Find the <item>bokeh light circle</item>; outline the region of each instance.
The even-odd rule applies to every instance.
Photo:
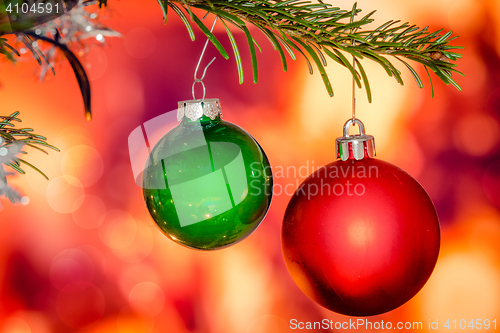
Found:
[[[152,282],[142,282],[134,286],[131,291],[129,295],[129,299],[130,305],[136,312],[144,316],[149,316],[153,317],[159,314],[162,310],[164,306],[165,302],[165,295],[162,289],[156,284]]]
[[[79,226],[84,229],[94,229],[98,227],[102,217],[106,214],[106,208],[104,203],[99,197],[92,195],[86,195],[79,198],[75,203],[76,208],[72,213],[74,222]]]
[[[113,249],[121,249],[131,244],[135,239],[137,231],[137,223],[129,213],[119,210],[113,210],[106,213],[101,219],[99,223],[98,233],[100,238],[105,245]]]
[[[90,132],[82,127],[78,126],[69,126],[60,131],[58,135],[52,143],[57,147],[63,152],[68,150],[75,146],[82,145],[94,146],[94,141],[93,137]]]
[[[143,59],[147,58],[152,55],[156,48],[156,38],[152,32],[148,29],[142,27],[138,27],[131,30],[126,34],[124,42],[127,53],[133,57],[139,59]]]
[[[87,145],[79,145],[69,149],[64,155],[61,162],[61,169],[64,175],[75,177],[81,182],[84,187],[90,186],[96,183],[103,174],[104,166],[103,159],[97,150]]]
[[[105,275],[108,263],[106,258],[102,252],[97,248],[93,246],[89,245],[83,245],[77,249],[82,251],[89,257],[93,264],[93,274],[92,281],[95,283],[99,282]]]
[[[56,300],[56,308],[57,314],[62,322],[69,327],[77,329],[84,329],[91,326],[101,319],[104,313],[105,307],[105,301],[104,296],[100,289],[91,283],[83,283],[76,287],[69,285],[68,290],[64,290],[59,293]]]
[[[484,192],[489,200],[495,205],[500,206],[500,160],[498,160],[489,165],[484,174],[482,183]]]
[[[480,156],[485,155],[496,149],[500,140],[500,127],[495,119],[485,114],[476,113],[478,114],[471,114],[460,118],[454,132],[454,142],[456,147],[460,150],[472,156]]]
[[[276,333],[289,332],[290,328],[289,324],[287,322],[284,318],[274,315],[264,315],[255,319],[248,327],[246,333]]]
[[[481,2],[473,0],[457,0],[459,1],[454,1],[449,10],[448,15],[449,23],[453,31],[459,31],[461,36],[470,36],[476,34],[478,30],[483,26],[482,18],[484,17],[483,8]],[[464,19],[465,16],[468,19]]]
[[[138,315],[133,312],[135,311],[129,307],[131,306],[125,306],[122,310],[117,317],[116,322],[118,332],[123,333],[148,333],[152,331],[154,327],[154,318],[150,317],[143,317]]]
[[[21,199],[21,204],[24,205],[28,205],[30,202],[30,198],[27,196],[23,196]]]
[[[85,57],[86,62],[87,60],[87,65],[88,71],[87,71],[90,81],[97,80],[105,74],[108,67],[108,58],[106,53],[103,49],[99,48],[93,48],[91,53],[90,51]]]
[[[164,276],[161,275],[157,268],[151,264],[147,261],[145,261],[132,265],[126,265],[126,267],[121,273],[118,279],[117,284],[124,299],[129,299],[132,289],[137,285],[142,282],[147,281],[152,282],[158,285],[162,283]]]
[[[31,333],[32,331],[30,327],[25,321],[20,318],[16,317],[8,317],[4,322],[2,326],[0,326],[1,330],[1,332],[6,333]]]
[[[500,310],[500,300],[498,296],[500,292],[500,273],[486,255],[479,252],[457,252],[449,255],[439,260],[433,275],[422,292],[421,310],[423,318],[435,318],[444,323],[447,319],[465,320],[495,318]]]
[[[78,179],[70,176],[59,176],[50,182],[46,190],[46,196],[49,206],[55,211],[61,213],[71,213],[80,207],[74,203],[85,194],[82,184]]]
[[[107,115],[118,120],[123,114],[127,114],[129,116],[141,114],[145,111],[145,99],[144,84],[138,74],[133,71],[123,68],[107,79],[105,99],[105,107]],[[121,122],[116,120],[109,124],[108,133],[117,133],[121,129],[117,128],[127,122],[122,120]],[[116,134],[111,134],[109,135],[113,136]]]
[[[151,252],[154,244],[154,240],[152,230],[152,226],[137,222],[137,232],[135,237],[133,241],[129,245],[124,247],[120,249],[113,249],[113,251],[117,257],[126,262],[133,263],[139,262],[145,259]],[[156,225],[154,229],[156,232]]]
[[[127,202],[131,194],[138,188],[133,180],[134,178],[130,164],[123,163],[116,166],[109,171],[109,173],[113,177],[105,177],[104,186],[105,194],[109,197],[119,202]]]
[[[94,275],[94,264],[88,255],[80,249],[69,249],[61,252],[52,261],[50,269],[50,279],[52,284],[56,289],[69,291],[69,288],[79,288],[83,283],[91,281]]]

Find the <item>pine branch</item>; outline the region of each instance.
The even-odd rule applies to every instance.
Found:
[[[253,74],[255,83],[258,77],[254,46],[255,41],[249,32],[247,24],[255,26],[267,37],[274,49],[279,51],[284,71],[288,70],[284,49],[295,60],[294,50],[305,57],[312,75],[312,67],[309,57],[313,60],[321,75],[329,95],[333,97],[333,90],[325,70],[326,63],[325,54],[336,62],[350,71],[359,87],[364,85],[370,103],[372,98],[368,79],[360,61],[365,58],[374,61],[384,68],[388,75],[394,77],[398,83],[403,84],[401,73],[388,58],[400,61],[410,70],[419,87],[424,87],[417,71],[406,61],[410,60],[423,65],[426,71],[430,69],[446,84],[451,84],[461,91],[460,87],[452,78],[452,72],[464,75],[455,69],[456,65],[452,62],[462,57],[455,50],[464,48],[448,44],[456,38],[449,32],[443,34],[443,30],[429,32],[427,27],[421,29],[413,25],[391,20],[372,30],[364,30],[367,24],[375,21],[371,18],[375,11],[369,13],[358,20],[354,20],[362,11],[355,6],[351,10],[347,11],[326,3],[297,0],[280,1],[276,0],[256,0],[252,1],[240,0],[227,1],[205,0],[158,0],[166,17],[169,7],[181,18],[194,41],[194,34],[191,25],[193,21],[205,34],[224,57],[228,58],[227,52],[216,38],[193,12],[193,8],[201,9],[218,16],[224,25],[232,46],[235,56],[238,60],[240,53],[226,22],[245,32],[252,57]],[[344,53],[353,56],[358,69],[354,68]],[[238,66],[238,72],[241,84],[243,76],[242,66]]]
[[[3,171],[2,163],[22,174],[26,174],[20,164],[24,164],[38,172],[47,179],[49,178],[38,168],[23,159],[16,157],[17,154],[28,154],[22,149],[26,147],[30,147],[46,154],[48,154],[47,149],[51,149],[59,152],[59,149],[47,143],[45,137],[34,133],[32,128],[15,128],[14,122],[22,122],[18,116],[21,112],[15,112],[9,116],[0,116],[0,163],[1,171]],[[10,150],[11,155],[6,154]]]

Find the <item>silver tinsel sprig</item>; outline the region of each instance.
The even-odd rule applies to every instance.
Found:
[[[9,185],[7,181],[7,176],[13,175],[13,173],[6,172],[3,166],[16,161],[16,156],[20,153],[22,148],[25,145],[21,142],[7,142],[0,138],[0,198],[5,196],[13,203],[19,203],[26,204],[29,202],[29,198],[21,195],[18,191]],[[0,203],[0,209],[3,207]]]
[[[119,33],[105,26],[101,23],[101,19],[110,14],[110,10],[106,8],[99,9],[99,1],[95,0],[80,0],[78,4],[66,14],[56,19],[36,27],[31,30],[35,35],[52,39],[61,44],[65,45],[80,57],[88,54],[93,47],[105,45],[106,37],[117,37],[121,36]],[[39,76],[42,81],[50,70],[54,72],[54,66],[59,62],[65,61],[64,56],[60,55],[60,51],[56,46],[37,41],[36,38],[22,33],[17,33],[18,41],[22,43],[24,47],[18,49],[21,55],[29,52],[40,62]]]

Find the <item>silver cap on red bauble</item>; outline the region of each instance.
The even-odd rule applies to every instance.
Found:
[[[354,119],[350,119],[344,124],[344,128],[343,130],[344,136],[336,139],[336,153],[337,157],[344,161],[354,158],[356,160],[360,160],[366,157],[372,157],[376,156],[374,136],[365,134],[364,124],[359,119],[355,118]],[[349,135],[349,127],[356,124],[359,126],[360,134]]]

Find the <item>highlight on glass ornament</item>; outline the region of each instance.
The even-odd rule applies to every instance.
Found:
[[[179,102],[176,119],[181,122],[161,138],[150,152],[143,174],[142,181],[144,199],[151,216],[167,237],[180,244],[190,248],[205,250],[220,249],[234,244],[248,237],[259,225],[264,218],[270,206],[272,194],[272,171],[266,154],[254,138],[244,130],[236,125],[221,119],[222,114],[218,98]]]
[[[436,264],[440,246],[440,227],[436,211],[430,197],[418,182],[403,170],[389,163],[375,158],[374,136],[365,135],[363,123],[357,119],[351,119],[344,125],[344,136],[337,139],[337,160],[315,171],[298,188],[287,206],[282,227],[282,249],[287,268],[298,287],[311,299],[329,310],[352,316],[370,316],[388,312],[402,305],[415,296],[428,280]],[[349,127],[354,124],[360,125],[360,135],[349,135]]]

